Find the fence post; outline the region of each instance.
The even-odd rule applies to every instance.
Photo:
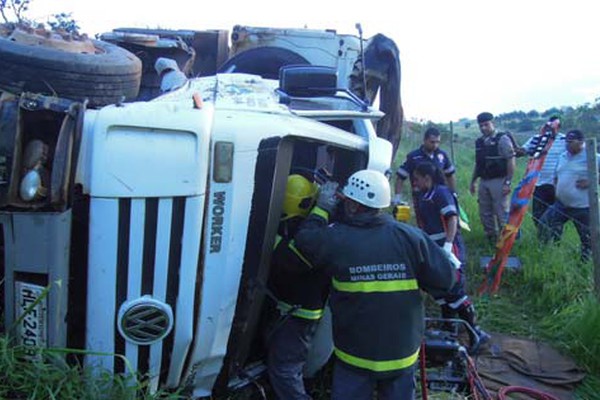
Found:
[[[451,159],[453,164],[455,163],[454,154],[454,138],[453,123],[454,122],[450,121],[450,141]]]
[[[586,151],[588,175],[590,181],[589,188],[590,220],[590,230],[592,246],[592,255],[594,266],[594,286],[596,298],[600,301],[600,215],[598,195],[598,171],[596,151],[596,138],[591,138],[586,140]]]

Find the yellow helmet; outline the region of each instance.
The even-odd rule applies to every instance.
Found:
[[[318,189],[317,185],[300,175],[296,174],[293,174],[288,177],[285,196],[283,206],[284,219],[288,219],[296,216],[300,216],[304,217],[308,215],[313,205]]]

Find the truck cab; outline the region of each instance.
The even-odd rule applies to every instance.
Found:
[[[17,342],[29,347],[34,358],[39,347],[66,347],[87,350],[86,356],[78,356],[83,364],[117,373],[137,373],[149,380],[151,389],[191,386],[195,398],[241,386],[265,370],[260,340],[260,319],[268,300],[265,288],[288,175],[298,170],[313,171],[326,168],[340,185],[356,170],[367,168],[388,171],[392,156],[392,144],[376,135],[373,124],[384,115],[339,86],[335,67],[297,65],[281,69],[277,81],[246,73],[225,73],[189,80],[185,86],[152,100],[112,105],[90,110],[82,103],[30,94],[4,99],[0,104],[1,161],[0,222],[2,229],[5,326],[17,324],[14,334]]]

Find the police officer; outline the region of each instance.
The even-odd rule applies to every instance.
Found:
[[[476,160],[470,186],[471,195],[475,193],[477,179],[480,179],[478,190],[477,188],[480,219],[489,242],[495,244],[499,234],[508,217],[512,177],[515,169],[515,155],[513,143],[509,135],[503,132],[497,132],[493,122],[494,116],[488,112],[483,112],[478,115],[477,119],[482,136],[476,140]]]
[[[436,298],[445,296],[455,283],[454,269],[441,248],[418,229],[396,221],[382,210],[390,205],[391,193],[389,182],[382,173],[372,170],[362,170],[352,174],[343,190],[343,216],[341,222],[328,225],[328,220],[338,201],[337,183],[327,183],[321,187],[316,206],[303,223],[296,237],[296,245],[309,259],[315,268],[325,270],[332,283],[330,299],[333,321],[334,351],[337,359],[334,369],[332,392],[332,400],[371,399],[376,387],[379,399],[409,400],[414,398],[414,375],[424,328],[424,314],[421,288]]]
[[[267,339],[267,365],[271,385],[278,399],[283,400],[303,400],[312,398],[305,391],[302,372],[306,361],[312,337],[323,314],[329,288],[329,281],[323,271],[313,269],[304,256],[296,249],[293,239],[299,225],[313,207],[318,188],[302,175],[294,174],[288,177],[283,207],[283,213],[273,253],[268,284],[272,296],[276,301],[276,310],[269,325]]]
[[[476,318],[475,307],[465,290],[466,278],[464,268],[466,264],[466,248],[460,232],[458,210],[458,203],[446,185],[438,184],[440,171],[431,163],[423,162],[416,166],[413,173],[413,180],[421,195],[418,208],[420,215],[418,219],[424,232],[443,249],[456,267],[457,281],[451,292],[446,297],[435,299],[441,307],[442,318],[453,318],[457,315],[472,327],[468,330],[471,342],[470,347],[471,353],[476,352],[479,346],[489,340],[490,336],[476,324]]]

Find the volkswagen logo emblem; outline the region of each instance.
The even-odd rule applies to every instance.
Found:
[[[120,307],[118,321],[118,330],[125,340],[138,345],[148,345],[161,340],[171,332],[173,325],[173,316],[171,307],[167,304],[157,300],[148,295],[141,297],[141,298],[123,303]]]

